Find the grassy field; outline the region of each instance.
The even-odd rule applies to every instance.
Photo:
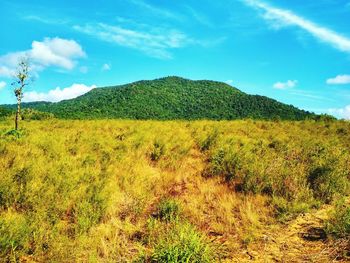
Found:
[[[0,260],[4,262],[249,262],[253,260],[257,262],[328,262],[336,258],[340,261],[349,260],[349,243],[346,238],[350,233],[350,206],[348,202],[350,171],[350,123],[338,121],[321,122],[309,121],[298,122],[232,121],[157,122],[153,121],[66,121],[53,119],[44,121],[21,121],[21,132],[13,132],[11,120],[0,121]]]

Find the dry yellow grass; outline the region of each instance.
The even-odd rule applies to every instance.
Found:
[[[171,249],[176,250],[176,238],[185,238],[180,231],[187,231],[193,235],[186,242],[194,243],[194,256],[203,257],[198,262],[220,261],[225,262],[271,262],[275,261],[304,262],[306,253],[311,251],[313,255],[325,249],[329,244],[319,241],[315,243],[302,239],[300,233],[320,224],[320,220],[312,220],[312,215],[317,215],[338,198],[337,194],[347,194],[349,188],[337,186],[349,181],[350,161],[349,157],[350,135],[350,124],[345,122],[256,122],[252,121],[216,122],[201,121],[195,122],[117,121],[71,121],[50,120],[42,121],[22,122],[23,130],[18,138],[5,132],[10,129],[12,123],[8,121],[0,122],[0,257],[3,262],[133,262],[161,261],[160,254],[169,249],[163,242],[175,242]],[[168,222],[159,218],[159,205],[162,200],[172,200],[179,206],[178,219]],[[310,174],[321,168],[325,171],[310,184]],[[300,217],[305,212],[310,226],[303,226]],[[328,254],[322,254],[323,259],[328,260]],[[172,239],[165,238],[173,233]],[[301,247],[295,247],[300,240]]]

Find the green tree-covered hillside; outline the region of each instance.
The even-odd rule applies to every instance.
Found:
[[[24,107],[31,108],[41,111],[53,113],[56,117],[70,119],[120,118],[135,119],[151,119],[162,120],[181,119],[192,120],[197,119],[228,120],[245,118],[266,119],[279,118],[289,120],[300,120],[314,117],[314,114],[298,109],[293,106],[284,104],[272,99],[263,96],[253,95],[249,95],[233,87],[224,83],[204,80],[198,81],[194,81],[177,77],[168,77],[149,81],[140,81],[124,85],[111,87],[97,88],[77,98],[56,103],[39,102],[23,104]]]

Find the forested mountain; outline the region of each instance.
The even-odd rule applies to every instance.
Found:
[[[11,111],[10,109],[6,107],[0,106],[0,119],[8,116],[11,115]]]
[[[227,84],[219,82],[203,80],[199,81],[194,81],[177,77],[167,77],[159,79],[147,81],[140,81],[129,84],[111,87],[97,88],[77,98],[56,103],[42,102],[24,103],[22,108],[32,108],[40,111],[53,113],[57,118],[74,119],[126,118],[129,119],[151,119],[162,120],[181,119],[192,120],[197,119],[228,120],[245,118],[264,119],[268,119],[277,118],[289,120],[300,120],[314,117],[314,114],[263,96],[253,95],[249,95]],[[6,107],[15,107],[12,105]]]

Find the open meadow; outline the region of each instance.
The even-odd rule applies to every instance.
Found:
[[[12,120],[0,120],[0,261],[5,262],[251,262],[330,262],[336,258],[340,263],[349,260],[350,208],[349,202],[350,156],[350,123],[343,121],[255,121],[251,120],[233,121],[138,121],[116,120],[74,121],[53,119],[41,121],[22,121],[20,132],[12,131]]]
[[[64,1],[60,0],[0,0],[1,43],[0,48],[0,263],[293,263],[350,263],[350,0],[295,1],[261,0],[227,0],[217,1],[179,0],[175,1],[143,0]]]

